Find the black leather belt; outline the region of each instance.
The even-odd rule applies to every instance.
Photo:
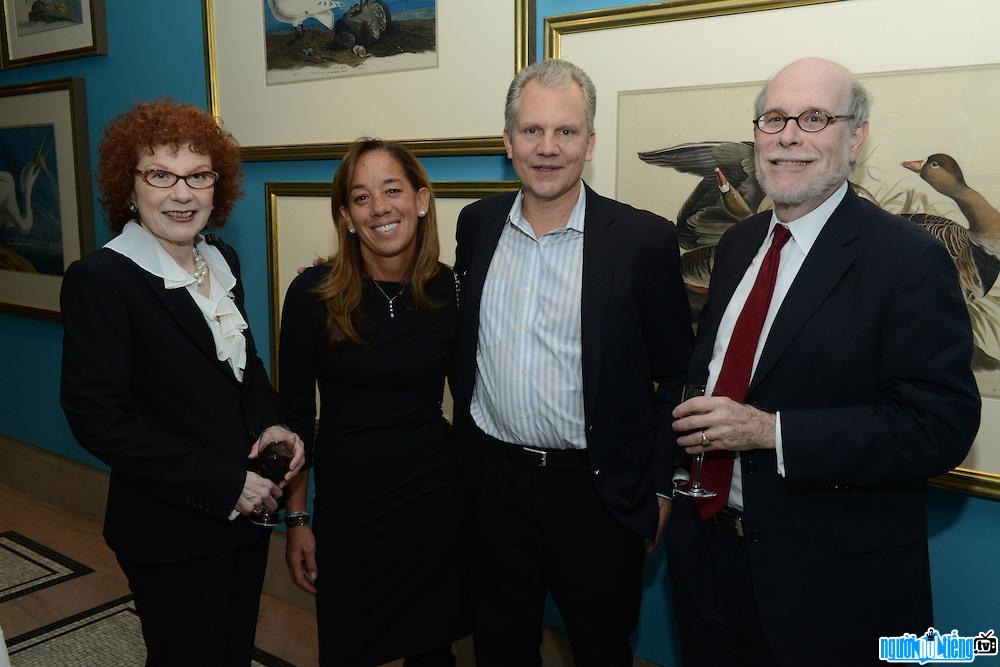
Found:
[[[479,435],[479,439],[493,451],[505,457],[531,467],[562,469],[587,469],[589,465],[586,450],[582,449],[566,449],[560,450],[531,447],[501,441],[475,428]]]
[[[744,530],[742,513],[730,507],[726,506],[713,515],[714,522],[725,531],[740,538],[744,538]]]

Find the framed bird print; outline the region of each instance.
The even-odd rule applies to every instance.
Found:
[[[528,49],[527,16],[532,0],[498,0],[484,3],[452,0],[203,0],[208,88],[211,112],[220,117],[242,146],[245,160],[325,159],[342,157],[353,140],[366,135],[402,142],[420,155],[503,154],[501,135],[506,89],[516,70],[524,66]]]
[[[1000,139],[992,111],[1000,101],[1000,44],[987,31],[981,35],[969,27],[1000,23],[1000,6],[988,0],[958,0],[947,5],[932,2],[916,15],[907,0],[870,0],[866,2],[760,2],[756,0],[702,0],[665,8],[627,8],[545,19],[546,55],[567,58],[587,70],[599,90],[594,157],[584,175],[597,190],[676,221],[682,248],[682,268],[693,307],[698,308],[707,290],[715,245],[724,231],[750,213],[771,208],[754,178],[752,121],[754,100],[764,81],[783,65],[799,57],[818,56],[838,61],[857,73],[874,98],[869,139],[850,179],[858,192],[934,235],[951,253],[970,318],[975,348],[972,364],[983,400],[981,429],[971,452],[960,467],[932,483],[1000,499],[1000,452],[993,445],[1000,435],[1000,178],[991,152]],[[613,54],[629,53],[630,68],[616,66]],[[906,49],[911,42],[935,48]],[[766,39],[768,48],[750,48]]]
[[[103,55],[107,53],[105,20],[103,0],[0,0],[0,17],[2,24],[0,31],[0,68],[4,69],[95,55]]]
[[[92,251],[94,246],[92,220],[89,155],[83,78],[71,78],[0,88],[0,310],[51,320],[59,320],[59,295],[65,266]]]
[[[307,80],[437,67],[436,31],[436,0],[395,0],[390,3],[380,0],[358,3],[345,10],[343,1],[335,0],[261,0],[264,7],[264,26],[267,81],[269,85]]]

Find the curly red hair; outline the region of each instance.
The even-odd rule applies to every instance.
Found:
[[[136,177],[133,171],[143,153],[152,154],[157,147],[166,146],[175,149],[189,146],[193,152],[211,157],[212,169],[221,175],[215,186],[211,226],[220,227],[225,224],[237,199],[243,194],[240,188],[243,175],[238,144],[233,136],[218,124],[214,117],[192,105],[174,102],[166,98],[149,102],[139,102],[130,110],[113,119],[104,129],[98,148],[99,163],[97,177],[101,196],[99,200],[110,228],[117,235],[129,220],[136,216],[129,208]]]

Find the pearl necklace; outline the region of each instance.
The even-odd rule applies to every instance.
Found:
[[[388,310],[391,319],[394,319],[394,301],[403,293],[403,288],[402,284],[395,295],[391,297],[386,293],[377,280],[373,279],[371,280],[380,293],[385,297],[388,302]]]
[[[195,266],[195,271],[191,274],[199,287],[204,283],[208,270],[207,263],[196,246],[193,249],[193,259]]]

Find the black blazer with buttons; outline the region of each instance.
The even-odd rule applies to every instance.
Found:
[[[816,637],[835,637],[842,650],[830,657],[865,664],[877,661],[875,632],[923,632],[932,618],[924,488],[928,478],[948,471],[964,459],[978,430],[981,402],[971,370],[972,342],[970,324],[953,263],[941,244],[911,222],[889,214],[849,190],[814,243],[776,315],[749,386],[746,402],[780,415],[785,477],[777,475],[775,450],[751,451],[742,455],[745,526],[753,587],[765,635],[781,664],[802,664],[803,656],[815,656]],[[702,312],[690,379],[704,383],[720,320],[733,293],[766,235],[771,215],[769,211],[737,224],[725,234],[717,248],[708,301]]]
[[[250,331],[246,330],[247,360],[243,383],[238,382],[227,361],[219,361],[209,326],[186,288],[166,290],[162,281],[115,251],[103,249],[67,267],[60,300],[64,327],[61,400],[69,424],[79,443],[111,468],[105,527],[105,539],[121,558],[142,563],[175,562],[215,554],[265,539],[268,532],[240,517],[227,521],[243,487],[248,450],[264,428],[282,421],[279,404],[258,357]],[[238,280],[233,294],[245,319],[238,261],[230,247],[220,247]]]
[[[596,489],[607,507],[623,525],[637,533],[652,537],[657,521],[656,491],[669,493],[676,449],[670,412],[678,400],[687,370],[692,340],[688,302],[679,271],[679,252],[674,225],[656,215],[601,196],[586,187],[581,314],[582,324],[582,373],[588,457]],[[462,280],[460,327],[453,378],[456,436],[461,447],[473,422],[468,412],[475,381],[481,295],[488,269],[515,196],[512,192],[470,204],[460,214],[457,229],[456,271]]]

